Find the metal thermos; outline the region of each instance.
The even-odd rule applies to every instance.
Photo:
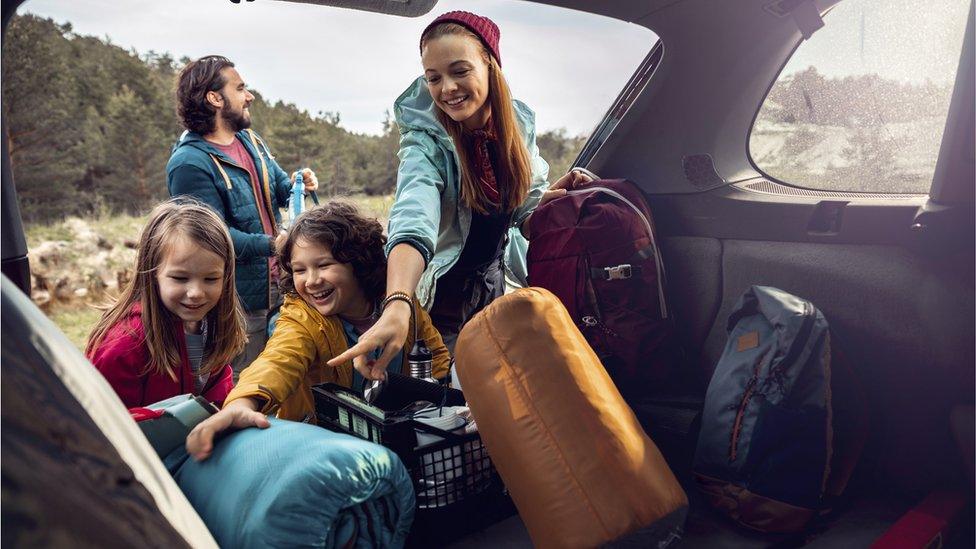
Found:
[[[408,355],[408,372],[411,377],[436,384],[439,383],[432,375],[432,354],[423,339],[417,338],[413,347]]]

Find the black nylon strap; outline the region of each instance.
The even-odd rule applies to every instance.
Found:
[[[594,279],[603,280],[619,280],[626,279],[641,275],[642,269],[640,265],[623,264],[617,266],[598,268],[590,268],[590,277]],[[613,273],[615,272],[619,273],[616,277]]]
[[[638,263],[647,259],[654,257],[654,245],[649,245],[639,250],[628,260],[632,263]]]
[[[603,280],[620,280],[642,275],[642,268],[639,263],[655,256],[655,249],[653,245],[649,245],[637,251],[634,255],[629,258],[628,263],[615,266],[605,267],[590,268],[590,277],[594,279]]]

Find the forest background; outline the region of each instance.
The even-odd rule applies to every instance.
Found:
[[[136,242],[147,211],[168,197],[165,168],[173,144],[183,130],[175,113],[175,77],[189,59],[151,51],[142,53],[114,45],[109,39],[75,34],[70,25],[27,14],[13,17],[6,30],[2,65],[3,115],[20,208],[27,235],[32,271],[32,297],[76,344],[81,347],[100,311],[94,306],[105,302],[131,274]],[[251,89],[256,97],[250,108],[254,129],[268,142],[279,163],[289,172],[301,166],[314,169],[320,182],[319,196],[348,198],[373,216],[385,220],[396,184],[399,133],[390,112],[386,113],[381,135],[353,133],[341,127],[341,112],[310,112],[290,103],[265,101],[259,90]],[[586,139],[559,129],[537,135],[541,154],[550,164],[552,177],[566,172]]]

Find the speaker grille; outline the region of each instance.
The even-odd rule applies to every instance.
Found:
[[[810,189],[790,186],[763,179],[759,179],[735,184],[738,188],[749,191],[770,194],[807,197],[867,199],[914,199],[926,195],[910,194],[877,193],[857,192],[831,191]]]

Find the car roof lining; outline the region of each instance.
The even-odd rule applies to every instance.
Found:
[[[298,3],[328,6],[374,12],[407,17],[419,17],[431,12],[438,0],[276,0]]]

